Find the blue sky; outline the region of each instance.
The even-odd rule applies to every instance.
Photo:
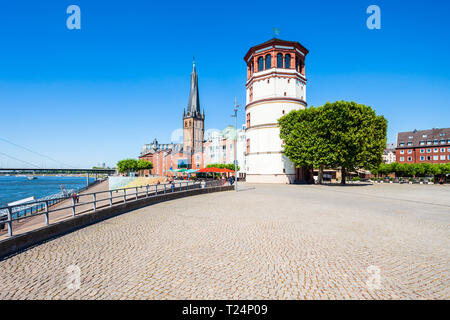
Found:
[[[192,56],[196,57],[202,108],[206,110],[206,128],[223,128],[234,121],[231,115],[235,95],[241,105],[245,105],[246,66],[243,57],[249,48],[273,37],[272,27],[279,28],[279,38],[298,41],[310,51],[306,61],[308,105],[318,106],[328,101],[350,100],[369,105],[389,120],[388,141],[395,142],[398,131],[450,126],[450,28],[447,21],[450,10],[450,2],[433,0],[423,1],[349,1],[180,1],[61,1],[38,1],[2,0],[0,4],[0,85],[1,137],[75,167],[90,167],[102,162],[112,166],[121,158],[137,157],[143,144],[151,142],[155,137],[161,142],[169,142],[172,130],[181,127],[182,109],[187,105]],[[58,168],[61,164],[19,148],[0,140],[0,152],[40,166]],[[66,7],[76,3],[81,9],[81,30],[67,30],[66,25]],[[376,3],[381,9],[381,30],[369,30],[366,26],[366,7]],[[28,166],[0,154],[0,166]],[[240,122],[245,122],[243,107],[239,114]]]

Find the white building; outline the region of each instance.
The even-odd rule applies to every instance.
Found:
[[[396,162],[396,152],[394,144],[388,144],[386,148],[383,153],[382,157],[383,159],[383,163],[388,164],[392,164],[390,163]]]
[[[296,180],[304,180],[306,173],[303,169],[297,168],[282,154],[282,142],[279,136],[278,118],[291,111],[306,108],[306,91],[305,58],[309,51],[299,43],[281,40],[275,38],[264,43],[250,48],[244,58],[247,64],[247,78],[246,87],[247,91],[246,116],[246,176],[247,182],[267,183],[292,183]]]

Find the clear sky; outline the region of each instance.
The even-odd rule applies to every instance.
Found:
[[[104,162],[112,167],[119,159],[138,156],[143,144],[151,142],[155,137],[162,143],[170,142],[172,130],[182,127],[182,109],[187,105],[192,58],[195,54],[199,81],[201,107],[206,111],[206,129],[221,129],[234,122],[231,116],[235,95],[241,105],[245,105],[246,66],[243,57],[249,48],[273,37],[272,27],[278,28],[280,39],[298,41],[310,51],[306,61],[308,105],[319,106],[328,101],[350,100],[369,105],[389,120],[388,140],[395,143],[397,131],[450,126],[450,2],[445,0],[409,1],[396,0],[284,1],[140,1],[136,0],[118,1],[72,0],[45,1],[1,0],[0,5],[0,98],[1,124],[0,137],[73,167],[89,167]],[[59,167],[63,165],[0,140],[0,152],[42,167]],[[381,30],[369,30],[366,26],[367,6],[377,4],[381,10]],[[67,6],[75,4],[81,8],[81,30],[67,30]],[[0,154],[0,166],[28,166],[23,163]],[[239,115],[241,124],[245,122],[243,107]]]

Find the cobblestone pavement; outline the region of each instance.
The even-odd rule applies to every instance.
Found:
[[[30,249],[0,262],[0,299],[450,299],[450,186],[426,185],[389,185],[349,186],[266,185],[244,186],[247,190],[236,193],[232,191],[195,196],[161,203],[124,214],[66,235]],[[79,289],[76,281],[77,267],[80,272]]]

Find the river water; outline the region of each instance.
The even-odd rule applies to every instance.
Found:
[[[32,180],[28,180],[26,176],[0,176],[0,207],[5,206],[11,202],[33,196],[37,199],[59,193],[61,190],[60,186],[63,185],[67,190],[72,189],[80,189],[86,186],[86,177],[53,176],[37,176],[37,179]],[[90,178],[90,183],[94,182],[95,178]]]

